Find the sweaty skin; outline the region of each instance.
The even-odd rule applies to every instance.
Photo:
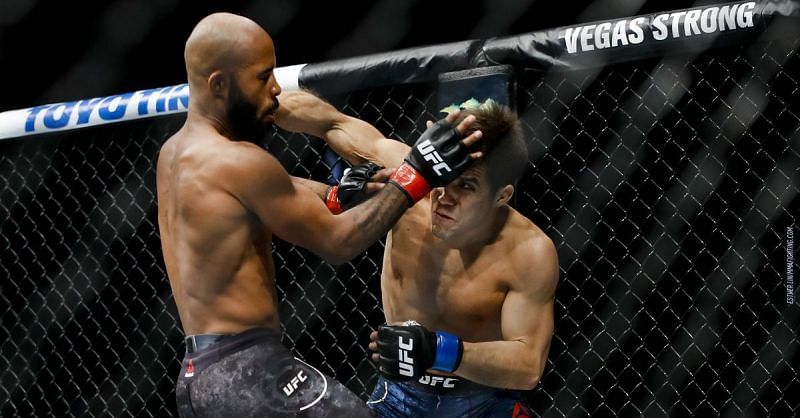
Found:
[[[199,23],[186,43],[185,58],[191,97],[186,124],[162,145],[157,165],[157,192],[159,225],[165,264],[185,335],[208,333],[237,333],[256,327],[279,330],[274,267],[271,252],[272,234],[313,251],[332,263],[341,263],[359,254],[384,234],[408,206],[406,195],[396,187],[384,187],[368,202],[341,215],[332,215],[307,180],[292,179],[274,157],[252,141],[261,141],[266,126],[274,120],[281,89],[274,77],[275,55],[272,40],[260,26],[246,18],[224,13],[210,15]],[[469,123],[459,125],[456,130],[463,133]],[[479,139],[472,136],[463,140],[465,144]]]
[[[529,389],[535,387],[544,369],[552,335],[554,294],[558,278],[558,262],[555,246],[540,228],[506,204],[513,191],[513,186],[505,186],[495,194],[490,193],[485,167],[476,164],[445,188],[436,189],[403,215],[387,236],[381,279],[383,302],[387,323],[394,324],[413,319],[431,330],[442,330],[456,334],[465,341],[462,362],[454,374],[490,386],[514,389]],[[299,128],[302,124],[305,132],[323,138],[341,156],[354,164],[370,161],[385,166],[397,165],[408,151],[408,146],[401,142],[387,139],[371,125],[340,113],[330,105],[305,92],[290,92],[284,99],[276,121],[280,127]],[[371,346],[374,351],[377,332],[373,333]]]

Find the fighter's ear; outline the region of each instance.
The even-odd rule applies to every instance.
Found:
[[[222,72],[218,70],[211,73],[208,77],[207,82],[210,90],[213,95],[218,96],[223,96],[226,94],[228,86],[228,81]]]
[[[510,184],[504,186],[499,189],[496,195],[496,205],[501,206],[507,204],[513,195],[514,191],[514,186]]]

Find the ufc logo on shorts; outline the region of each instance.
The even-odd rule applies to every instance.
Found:
[[[289,383],[288,383],[282,388],[287,397],[293,394],[296,389],[298,388],[299,384],[307,380],[307,377],[304,375],[302,370],[297,373],[297,375],[293,377]]]
[[[442,175],[441,171],[444,170],[448,172],[452,171],[450,167],[444,162],[439,154],[431,144],[430,140],[426,140],[417,145],[418,150],[421,152],[425,160],[428,160],[434,164],[433,168],[437,175]]]
[[[398,354],[399,364],[399,374],[402,375],[411,377],[414,374],[413,369],[413,358],[409,355],[411,350],[413,350],[413,338],[410,338],[407,343],[404,343],[402,336],[398,337],[399,356]]]
[[[431,385],[429,386],[436,387],[440,383],[442,383],[442,387],[447,388],[454,388],[455,384],[454,383],[458,381],[458,379],[452,378],[446,378],[438,376],[423,375],[419,380],[419,383],[426,385]]]

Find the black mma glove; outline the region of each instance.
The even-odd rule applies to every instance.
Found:
[[[378,327],[377,348],[381,373],[394,380],[402,380],[417,379],[429,369],[446,372],[453,372],[459,367],[463,353],[463,343],[457,336],[441,331],[433,332],[412,321],[407,321],[405,325],[398,326],[382,325]]]
[[[326,194],[326,205],[332,213],[338,214],[359,204],[366,199],[365,188],[367,183],[376,172],[382,168],[374,163],[369,162],[356,165],[351,168],[346,170],[338,185],[329,188]]]
[[[391,176],[389,182],[397,186],[406,193],[411,206],[426,195],[434,187],[441,187],[447,185],[467,169],[472,161],[466,146],[461,141],[462,137],[449,122],[443,119],[436,122],[422,134],[406,157],[404,162]]]

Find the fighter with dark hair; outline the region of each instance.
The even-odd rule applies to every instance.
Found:
[[[505,416],[525,416],[530,413],[521,400],[520,390],[534,389],[543,373],[553,331],[553,304],[559,269],[555,246],[540,228],[508,205],[518,180],[528,164],[528,152],[517,116],[505,106],[490,102],[474,109],[463,111],[459,119],[474,117],[470,130],[481,130],[483,139],[470,150],[484,155],[449,185],[435,189],[401,217],[387,236],[381,279],[383,305],[387,323],[372,334],[369,346],[382,374],[368,404],[382,416]],[[388,139],[370,124],[342,114],[324,101],[306,92],[287,92],[275,122],[281,127],[322,137],[341,156],[355,165],[370,162],[383,166],[398,166],[411,148],[402,142]]]

